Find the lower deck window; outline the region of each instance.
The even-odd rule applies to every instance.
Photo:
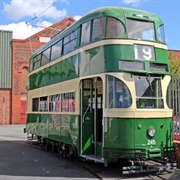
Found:
[[[39,109],[39,98],[34,98],[32,101],[32,111],[38,111]]]
[[[49,105],[49,111],[52,112],[59,112],[60,110],[60,95],[58,94],[59,95],[54,95],[50,96],[50,97],[49,100],[50,98]]]
[[[154,108],[159,109],[164,108],[164,104],[162,96],[161,79],[160,77],[141,76],[140,76],[134,76],[135,83],[136,97],[136,104],[137,108]]]
[[[159,109],[164,108],[163,104],[163,100],[161,99],[138,99],[137,98],[136,103],[137,108],[154,108]]]
[[[47,102],[48,98],[47,96],[45,97],[40,97],[40,111],[48,111],[48,100]]]
[[[62,94],[62,112],[74,112],[75,110],[75,93],[73,92],[69,93]]]
[[[33,98],[32,101],[32,111],[51,112],[75,112],[75,92],[68,92],[70,93],[58,94],[47,96],[37,98]]]
[[[132,98],[129,90],[125,83],[119,79],[115,77],[109,75],[108,77],[107,75],[107,102],[106,106],[109,108],[127,108],[131,106],[132,104]]]

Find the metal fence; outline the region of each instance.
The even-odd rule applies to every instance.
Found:
[[[173,109],[173,139],[175,143],[180,143],[180,76],[172,76],[171,82],[170,84],[169,91],[170,95],[168,96],[170,101],[169,102],[170,105]]]
[[[170,97],[171,101],[170,100],[170,105],[173,109],[173,117],[180,117],[180,76],[172,76],[170,87],[170,91],[171,93]]]

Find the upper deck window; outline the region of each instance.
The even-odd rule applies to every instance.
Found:
[[[41,59],[41,54],[38,54],[38,55],[34,57],[34,63],[33,68],[34,70],[40,67]]]
[[[50,48],[49,48],[43,52],[42,55],[42,59],[41,66],[45,65],[45,64],[49,63],[50,55]]]
[[[154,26],[153,22],[138,21],[138,20],[127,19],[128,33],[128,38],[133,39],[142,40],[146,40],[155,41],[155,35]]]
[[[93,26],[92,33],[92,37],[91,41],[93,42],[94,41],[100,40],[104,38],[105,31],[106,19],[105,17],[100,17],[102,18],[97,18],[93,20]]]
[[[158,27],[157,34],[158,40],[159,40],[163,43],[165,43],[165,37],[164,30],[164,26],[162,25]]]
[[[61,56],[62,46],[62,40],[61,40],[52,46],[51,55],[51,60],[50,58],[51,61],[55,60]]]
[[[88,44],[90,41],[90,26],[91,28],[90,24],[91,24],[89,20],[88,22],[87,22],[82,25],[81,36],[81,46]]]
[[[114,18],[108,17],[107,22],[106,34],[106,38],[121,38],[125,33],[125,29],[122,23],[120,23],[122,22]]]
[[[64,43],[63,54],[66,54],[76,49],[77,47],[77,30],[73,32],[64,38]]]

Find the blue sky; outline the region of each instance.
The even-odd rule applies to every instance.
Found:
[[[180,0],[4,0],[0,2],[0,29],[9,30],[13,30],[13,38],[23,39],[28,37],[33,34],[43,29],[41,26],[47,27],[68,16],[70,16],[77,20],[84,15],[90,11],[100,7],[107,6],[114,6],[134,8],[143,10],[148,11],[154,13],[158,15],[164,20],[166,40],[169,49],[180,50],[180,24],[179,20],[180,14]],[[28,26],[25,22],[29,22]]]

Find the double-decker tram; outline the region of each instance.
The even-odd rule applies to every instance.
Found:
[[[122,159],[130,161],[133,168],[133,163],[139,162],[143,162],[150,159],[167,160],[169,155],[173,152],[172,137],[172,110],[169,105],[168,101],[169,97],[168,88],[171,79],[169,69],[167,47],[165,43],[163,24],[162,20],[157,15],[147,12],[134,9],[115,7],[103,7],[87,14],[71,26],[61,32],[40,48],[33,54],[30,60],[27,112],[27,117],[26,132],[37,138],[42,147],[51,149],[55,149],[65,156],[80,157],[93,160],[97,162],[102,162],[107,167],[109,163],[118,161]]]

